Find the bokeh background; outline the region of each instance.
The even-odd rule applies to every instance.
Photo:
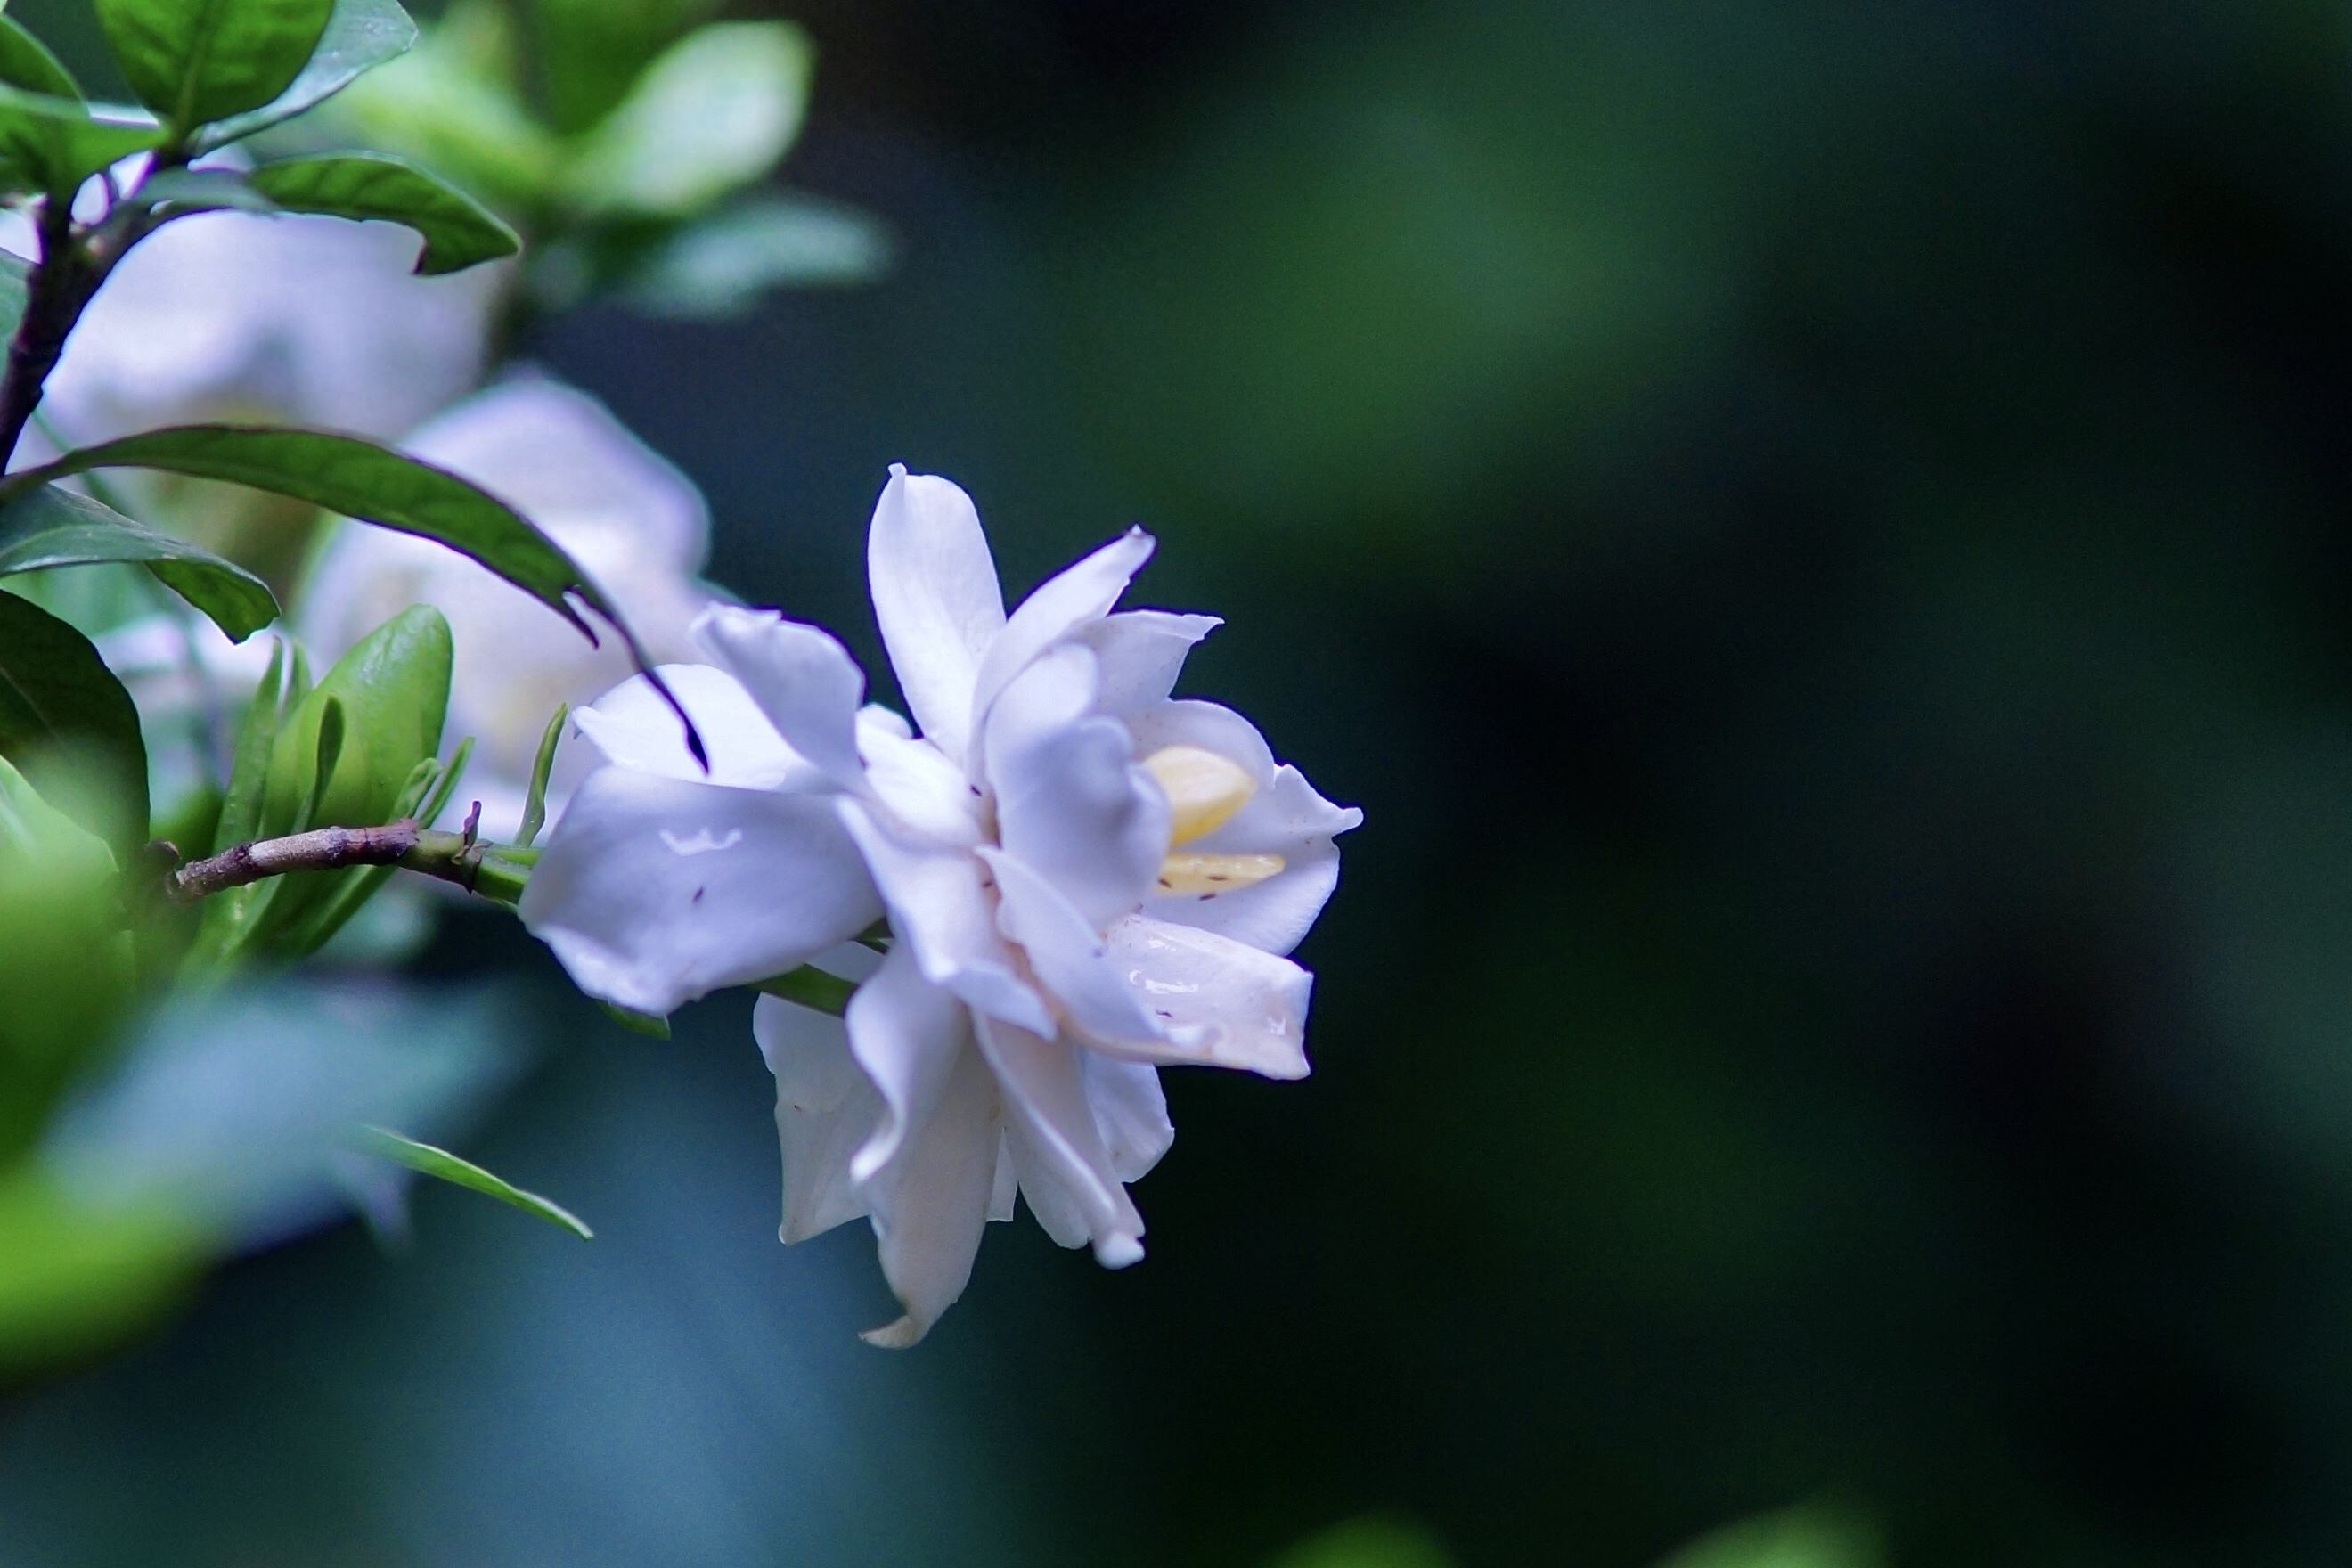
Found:
[[[1188,673],[1369,819],[1306,959],[1320,973],[1307,1083],[1175,1076],[1176,1149],[1139,1189],[1152,1257],[1109,1275],[1024,1226],[993,1227],[968,1298],[913,1354],[872,1352],[852,1337],[891,1311],[862,1229],[780,1249],[769,1086],[738,999],[702,1005],[666,1045],[622,1034],[495,919],[451,925],[427,960],[446,984],[507,987],[509,1039],[537,1064],[467,1148],[592,1219],[593,1247],[455,1192],[424,1192],[404,1252],[349,1226],[229,1266],[174,1326],[0,1413],[0,1563],[32,1564],[1255,1564],[1360,1515],[1412,1521],[1464,1563],[1643,1564],[1724,1520],[1809,1499],[1874,1522],[1896,1564],[2341,1563],[2352,1546],[2352,9],[2339,0],[1890,0],[1890,4],[1232,0],[807,0],[790,8],[822,47],[814,115],[786,179],[883,216],[898,242],[888,279],[709,326],[597,310],[553,322],[537,348],[699,479],[721,521],[717,576],[878,651],[861,592],[862,527],[887,462],[950,473],[976,493],[1016,589],[1137,520],[1163,541],[1139,600],[1228,617]],[[79,5],[16,8],[69,44]]]

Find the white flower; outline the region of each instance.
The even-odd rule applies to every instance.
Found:
[[[716,668],[669,671],[714,747],[714,773],[703,781],[640,679],[581,714],[580,730],[614,763],[589,776],[532,879],[521,912],[592,994],[655,1013],[721,985],[755,981],[821,954],[887,906],[895,942],[879,963],[857,948],[827,960],[863,981],[841,1020],[766,996],[754,1030],[778,1083],[789,1242],[868,1215],[904,1316],[868,1339],[911,1345],[963,1290],[986,1219],[1010,1219],[1016,1187],[1051,1236],[1116,1268],[1140,1258],[1143,1225],[1126,1192],[1172,1140],[1156,1067],[1202,1063],[1300,1078],[1310,976],[1285,955],[1304,933],[1337,883],[1336,836],[1361,819],[1323,799],[1232,710],[1169,697],[1182,659],[1214,618],[1112,608],[1153,543],[1132,531],[1044,584],[1008,616],[977,513],[952,483],[895,469],[874,516],[868,563],[882,635],[922,735],[861,700],[863,681],[840,644],[816,628],[730,606],[707,612],[697,633]]]
[[[568,552],[607,593],[656,660],[688,656],[689,625],[713,596],[697,579],[709,550],[708,511],[692,481],[638,441],[596,400],[540,374],[520,374],[456,405],[401,444],[410,454],[465,477],[509,503]],[[477,751],[458,802],[482,800],[484,832],[509,837],[519,820],[539,740],[557,704],[588,702],[633,672],[627,650],[610,635],[597,647],[529,595],[447,548],[414,536],[349,523],[327,548],[301,597],[297,620],[304,642],[321,661],[332,658],[411,605],[432,604],[450,619],[456,649],[448,735],[475,737]],[[559,809],[586,760],[562,756],[551,790],[551,810]]]
[[[387,438],[399,437],[475,384],[483,372],[490,314],[505,272],[492,266],[439,279],[414,276],[416,237],[392,225],[223,212],[199,215],[170,223],[127,253],[89,308],[47,385],[42,412],[66,440],[86,445],[162,426],[226,419],[284,423]],[[0,240],[26,255],[33,250],[21,218]]]

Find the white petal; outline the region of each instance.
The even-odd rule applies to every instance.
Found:
[[[1011,616],[998,637],[990,645],[976,674],[970,721],[975,730],[984,722],[990,707],[1005,687],[1038,657],[1082,626],[1105,616],[1153,552],[1154,540],[1139,529],[1132,529],[1038,586]]]
[[[1105,1040],[1103,1047],[1116,1054],[1172,1063],[1194,1063],[1247,1069],[1276,1079],[1300,1079],[1308,1073],[1303,1037],[1313,977],[1295,963],[1210,931],[1134,915],[1114,925],[1107,935],[1108,963],[1119,972],[1161,1023],[1171,1044],[1164,1048],[1137,1048],[1126,1040]]]
[[[413,456],[461,475],[505,500],[567,549],[625,540],[630,556],[681,574],[699,570],[708,552],[709,515],[699,492],[685,475],[641,442],[597,399],[541,374],[525,371],[456,405],[416,431],[404,445]]]
[[[912,739],[886,725],[882,710],[869,708],[861,716],[857,745],[866,763],[866,784],[902,828],[914,837],[941,846],[970,848],[984,837],[983,800],[959,767],[928,740]]]
[[[873,1185],[873,1218],[885,1275],[906,1311],[902,1319],[860,1336],[883,1348],[904,1348],[919,1342],[965,1288],[991,1208],[1003,1136],[997,1083],[978,1050],[960,1047],[948,1080],[930,1114],[887,1171]]]
[[[594,772],[575,795],[530,879],[518,911],[528,927],[551,948],[583,992],[625,1007],[661,1015],[712,990],[782,973],[865,929],[881,911],[871,879],[825,795],[779,794],[691,784],[615,767]]]
[[[1022,1197],[1041,1227],[1056,1245],[1067,1248],[1086,1247],[1091,1239],[1090,1224],[1083,1205],[1057,1173],[1050,1158],[1017,1121],[1008,1119],[1006,1136],[1007,1164]]]
[[[1008,1140],[1001,1136],[989,1214],[990,1221],[1009,1222],[1015,1217],[1018,1180]]]
[[[982,864],[967,850],[941,848],[912,840],[880,821],[866,804],[844,796],[835,802],[841,819],[863,855],[888,910],[895,934],[912,952],[927,980],[951,992],[971,1008],[1045,1031],[1053,1026],[1043,999],[1017,973],[1013,953],[999,932]]]
[[[910,1132],[929,1119],[946,1089],[953,1066],[971,1043],[970,1014],[953,994],[926,980],[912,952],[902,944],[886,959],[875,974],[856,990],[846,1011],[847,1030],[855,1059],[883,1099],[886,1115],[853,1160],[853,1176],[864,1183],[899,1155]]]
[[[665,665],[658,671],[693,719],[709,753],[710,770],[707,774],[687,749],[684,729],[677,715],[642,675],[630,678],[572,716],[580,733],[610,763],[627,769],[685,781],[753,789],[801,789],[824,784],[824,774],[780,737],[751,695],[728,672],[701,665]]]
[[[1168,699],[1190,650],[1223,622],[1218,616],[1146,610],[1117,613],[1081,626],[1071,636],[1096,652],[1100,668],[1099,710],[1123,716]]]
[[[1156,1067],[1147,1063],[1120,1061],[1093,1051],[1081,1052],[1081,1075],[1115,1171],[1122,1182],[1134,1182],[1149,1173],[1172,1144],[1174,1133]]]
[[[965,492],[943,478],[910,474],[895,464],[873,517],[868,545],[869,579],[879,627],[907,702],[923,732],[950,757],[961,761],[970,733],[973,693],[982,657],[1005,624],[1001,586],[976,511]]]
[[[1153,917],[1213,931],[1273,953],[1289,953],[1305,935],[1337,886],[1340,854],[1332,836],[1360,825],[1360,810],[1338,807],[1318,795],[1297,770],[1286,764],[1276,769],[1272,784],[1219,829],[1191,847],[1208,853],[1276,854],[1284,858],[1285,870],[1264,881],[1236,890],[1202,895],[1159,896],[1147,900],[1144,912]]]
[[[1129,717],[1140,755],[1177,744],[1201,747],[1231,758],[1253,774],[1259,792],[1237,815],[1186,848],[1209,854],[1279,855],[1286,860],[1284,872],[1240,890],[1205,895],[1154,896],[1144,908],[1150,917],[1212,931],[1269,952],[1288,953],[1304,936],[1336,886],[1339,869],[1335,837],[1361,825],[1361,811],[1336,805],[1318,794],[1296,768],[1276,763],[1260,732],[1239,713],[1204,701],[1165,702]]]
[[[843,1020],[764,994],[755,1003],[753,1037],[777,1084],[776,1120],[782,1158],[783,1209],[779,1238],[787,1244],[799,1242],[869,1212],[851,1171],[852,1157],[884,1113],[882,1100],[853,1060]]]
[[[778,613],[715,605],[702,613],[694,625],[695,637],[747,690],[787,743],[842,788],[859,788],[863,778],[856,745],[857,716],[864,694],[864,678],[845,648],[834,637],[813,626],[785,620]]]
[[[1142,1222],[1117,1175],[1087,1096],[1076,1047],[984,1017],[977,1020],[978,1038],[1000,1085],[1007,1126],[1017,1129],[1043,1172],[1057,1182],[1083,1216],[1097,1261],[1108,1267],[1124,1267],[1141,1258]]]
[[[1135,746],[1125,725],[1108,717],[1088,715],[1096,697],[1095,658],[1087,649],[1070,644],[1040,658],[1007,687],[987,722],[983,742],[989,779],[995,792],[1002,846],[1055,885],[1098,928],[1139,907],[1152,886],[1170,838],[1171,810],[1165,792],[1135,760]]]
[[[1000,897],[996,915],[1000,930],[1020,947],[1033,973],[1074,1027],[1090,1038],[1146,1051],[1169,1044],[1168,1026],[1110,960],[1106,938],[1047,880],[1008,853],[989,847],[979,851],[993,874]]]

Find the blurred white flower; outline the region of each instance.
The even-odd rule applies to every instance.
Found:
[[[47,387],[42,416],[64,440],[86,445],[162,426],[222,420],[284,423],[394,439],[476,384],[484,371],[491,315],[507,270],[493,265],[439,279],[415,276],[417,237],[394,225],[217,211],[175,220],[128,252],[78,325]],[[26,257],[37,249],[23,216],[11,214],[0,245]]]
[[[401,446],[412,455],[460,475],[509,502],[569,552],[606,592],[656,661],[689,655],[689,626],[713,595],[698,579],[709,546],[707,510],[692,481],[641,443],[595,399],[538,374],[523,373],[473,396],[422,426]],[[586,703],[633,673],[629,653],[614,636],[595,646],[531,596],[444,546],[404,534],[350,522],[324,551],[298,603],[297,631],[317,658],[330,660],[411,605],[431,604],[449,618],[457,652],[447,734],[477,740],[472,765],[453,809],[480,798],[486,835],[510,837],[520,819],[534,756],[546,723],[559,703]],[[573,752],[561,760],[549,794],[552,814],[590,763]]]
[[[827,960],[862,982],[842,1019],[763,996],[754,1030],[778,1083],[788,1242],[867,1215],[904,1317],[866,1337],[893,1347],[916,1342],[965,1287],[985,1220],[1011,1218],[1016,1188],[1051,1235],[1115,1268],[1139,1259],[1143,1226],[1123,1186],[1150,1169],[1173,1139],[1155,1069],[1161,1064],[1212,1064],[1300,1078],[1310,976],[1286,957],[1336,886],[1336,836],[1361,818],[1323,799],[1233,710],[1169,697],[1182,660],[1214,618],[1111,608],[1153,546],[1134,531],[1050,580],[1007,616],[987,542],[969,498],[947,480],[895,471],[874,516],[868,563],[880,628],[922,737],[884,710],[860,707],[863,679],[835,638],[768,613],[714,607],[696,628],[716,668],[668,671],[714,747],[712,774],[702,776],[640,677],[580,715],[580,729],[613,764],[589,775],[533,876],[520,912],[588,992],[625,1006],[662,1013],[705,991],[782,973],[849,936],[887,906],[895,941],[879,963],[855,948]]]

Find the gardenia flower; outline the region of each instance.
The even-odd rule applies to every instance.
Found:
[[[707,508],[691,480],[634,437],[597,400],[539,374],[524,373],[473,396],[429,422],[401,445],[409,454],[468,479],[514,507],[572,555],[607,593],[656,661],[689,656],[688,626],[713,596],[698,578],[709,545]],[[351,522],[325,550],[301,597],[296,619],[303,642],[323,664],[412,605],[431,604],[449,618],[456,644],[448,735],[475,738],[473,761],[452,810],[480,799],[483,832],[510,838],[520,820],[540,738],[558,705],[591,701],[633,671],[627,649],[608,635],[598,647],[529,595],[447,548],[414,536]],[[550,786],[550,809],[559,810],[587,759],[563,755]]]
[[[778,1083],[788,1243],[865,1215],[905,1316],[866,1337],[892,1347],[915,1343],[965,1287],[985,1220],[1011,1218],[1016,1189],[1053,1237],[1118,1268],[1140,1258],[1143,1225],[1124,1187],[1155,1164],[1173,1138],[1156,1068],[1198,1063],[1300,1078],[1310,975],[1287,957],[1337,884],[1336,836],[1361,818],[1323,799],[1231,709],[1169,698],[1185,654],[1217,621],[1149,610],[1111,613],[1153,542],[1132,531],[1045,584],[1008,616],[975,510],[954,484],[895,469],[873,518],[868,563],[880,629],[921,736],[887,710],[861,705],[864,681],[840,644],[817,628],[731,605],[705,612],[696,634],[712,665],[667,670],[712,746],[712,772],[701,773],[641,677],[579,715],[579,729],[612,763],[587,777],[531,879],[520,913],[592,995],[655,1014],[716,988],[775,976],[817,955],[861,982],[842,1019],[763,995],[754,1033]],[[837,946],[887,909],[892,935],[886,957]]]

